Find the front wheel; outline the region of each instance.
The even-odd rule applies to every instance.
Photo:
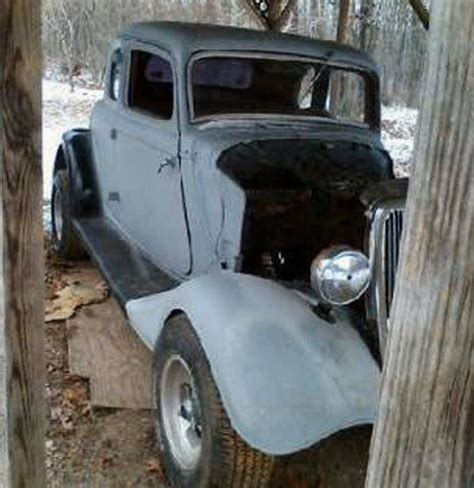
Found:
[[[173,486],[181,488],[263,488],[268,486],[271,477],[273,458],[252,448],[242,440],[232,428],[229,419],[221,402],[220,396],[211,374],[208,362],[199,340],[186,317],[180,314],[170,319],[162,333],[156,347],[154,363],[154,394],[156,402],[156,425],[162,460],[169,479]]]

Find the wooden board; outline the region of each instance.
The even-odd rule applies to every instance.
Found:
[[[128,323],[121,309],[114,299],[110,298],[105,302],[84,307],[77,311],[74,317],[67,321],[68,333],[69,367],[72,373],[90,379],[91,401],[93,406],[116,408],[151,408],[151,372],[152,354],[143,344]]]

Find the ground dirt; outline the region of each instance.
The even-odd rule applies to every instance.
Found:
[[[95,408],[91,406],[87,379],[70,375],[68,363],[67,330],[65,321],[51,321],[46,324],[47,396],[47,438],[46,442],[48,487],[148,487],[167,488],[167,483],[159,462],[151,412],[146,410],[124,410]],[[363,487],[370,439],[370,428],[361,427],[339,434],[323,442],[317,447],[277,460],[271,488],[352,488]],[[65,285],[64,278],[73,267],[81,267],[81,262],[66,262],[59,259],[48,248],[46,278],[47,300],[51,300]]]

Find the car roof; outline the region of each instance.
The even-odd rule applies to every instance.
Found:
[[[369,56],[357,49],[336,42],[317,40],[306,37],[283,33],[206,24],[159,21],[155,22],[143,22],[126,25],[118,36],[122,39],[132,39],[164,48],[170,52],[176,59],[186,62],[191,55],[197,52],[208,51],[243,51],[298,55],[325,59],[329,57],[335,63],[346,64],[373,72],[378,73],[378,67]]]

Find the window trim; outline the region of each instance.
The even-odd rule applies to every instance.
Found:
[[[108,68],[106,89],[106,93],[107,97],[111,102],[116,103],[121,101],[123,92],[124,84],[124,74],[126,67],[124,50],[123,45],[119,44],[112,47],[108,59]],[[119,89],[118,94],[116,99],[113,95],[113,84],[112,79],[113,71],[113,67],[116,62],[114,58],[117,52],[121,54],[121,69],[119,79]]]
[[[337,62],[317,57],[261,51],[237,51],[228,50],[224,51],[214,50],[197,52],[190,57],[187,63],[186,74],[186,97],[190,124],[197,125],[218,120],[234,120],[251,118],[256,120],[263,119],[283,119],[305,121],[316,121],[325,122],[332,125],[341,125],[372,130],[380,130],[380,121],[376,114],[376,106],[378,97],[376,92],[378,84],[374,82],[374,73],[349,63]],[[248,113],[213,115],[196,117],[194,110],[194,105],[192,79],[192,70],[194,62],[202,59],[215,57],[246,58],[265,59],[283,61],[297,61],[317,63],[324,63],[332,67],[344,69],[358,73],[365,79],[365,90],[364,99],[366,115],[369,120],[363,123],[335,120],[320,116],[280,114],[252,114]]]
[[[130,41],[127,43],[126,56],[126,80],[122,96],[125,109],[131,113],[145,118],[152,121],[165,123],[176,122],[178,115],[178,105],[177,101],[178,93],[177,87],[178,79],[177,75],[176,64],[170,52],[162,48],[149,44],[136,41]],[[132,63],[132,51],[140,51],[149,54],[159,56],[169,62],[172,71],[173,85],[173,111],[171,118],[163,118],[149,111],[138,109],[130,105],[130,90]]]

